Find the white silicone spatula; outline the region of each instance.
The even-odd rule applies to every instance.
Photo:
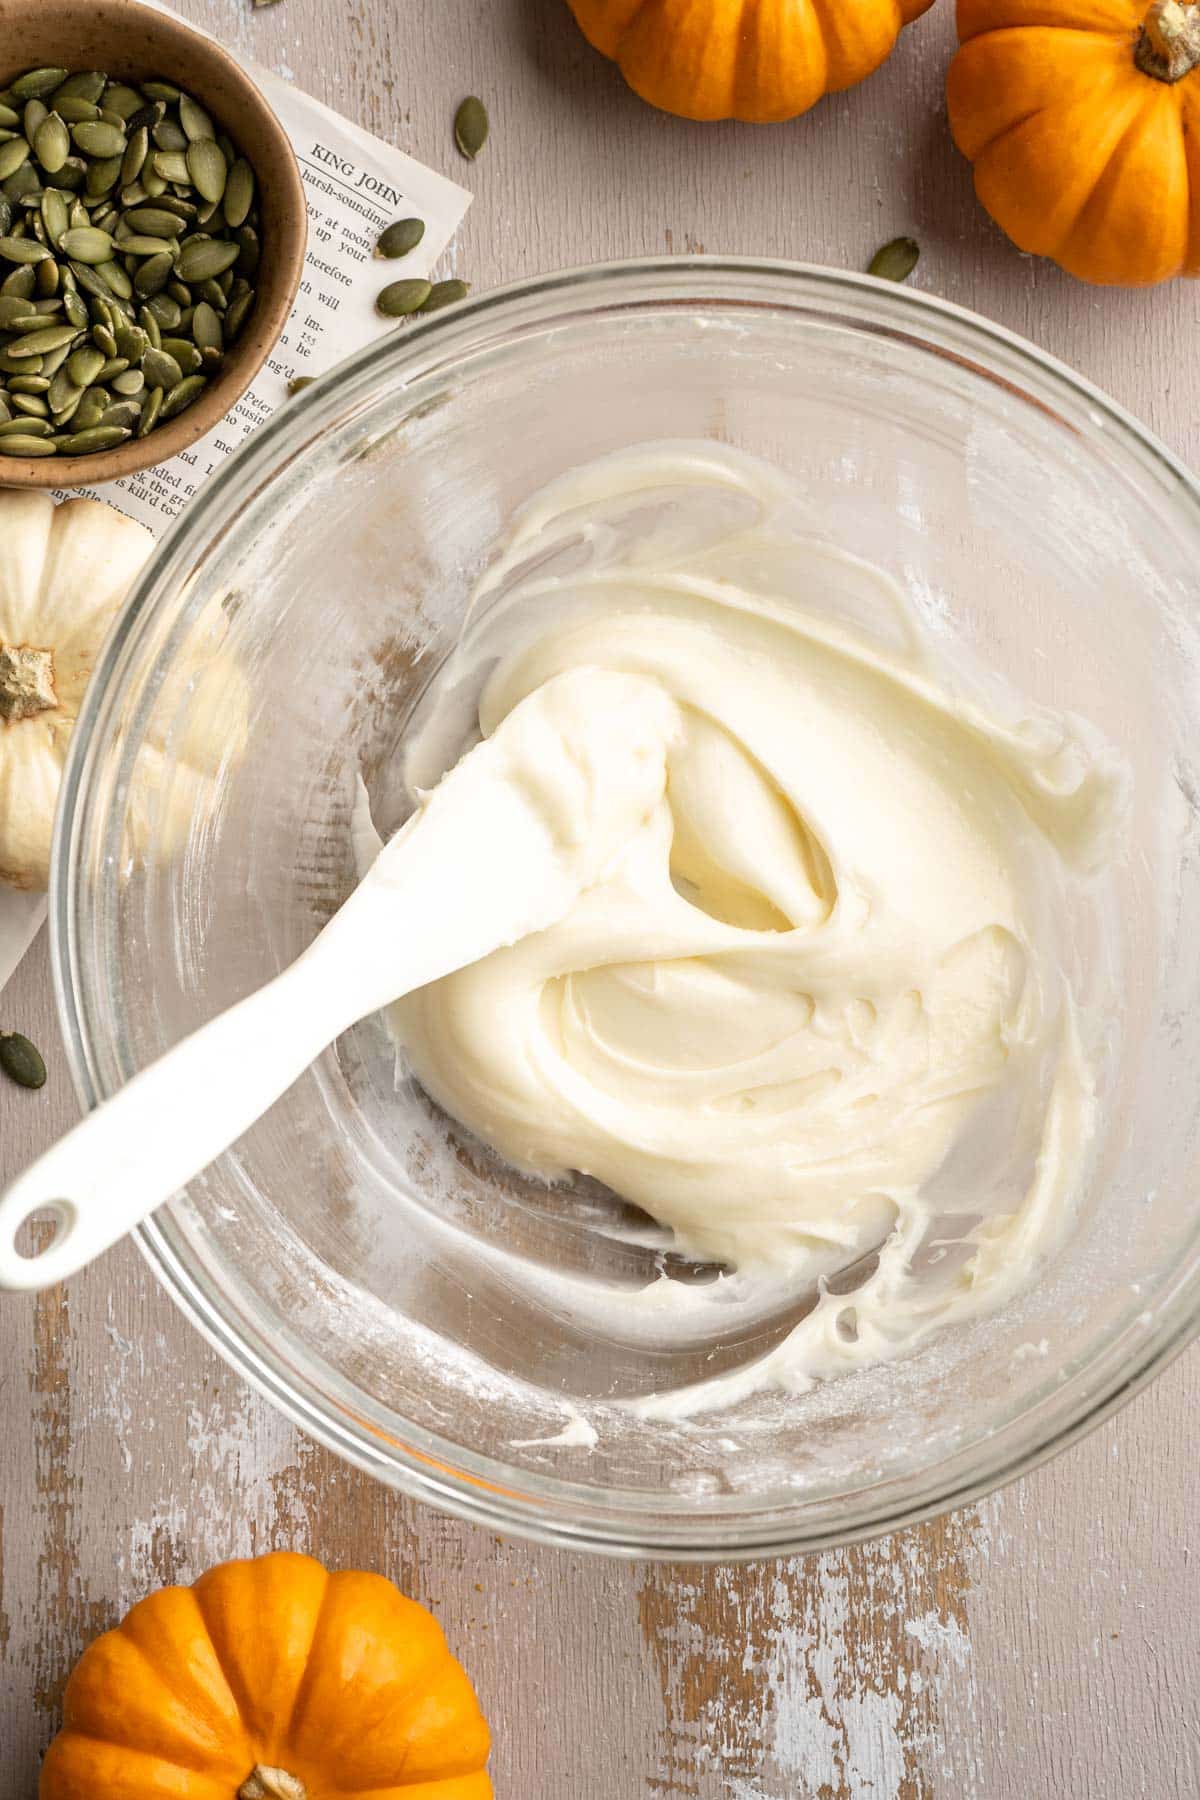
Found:
[[[32,1291],[62,1280],[104,1251],[207,1166],[269,1108],[328,1044],[357,1020],[402,996],[560,919],[584,889],[594,884],[663,797],[666,750],[678,727],[676,711],[661,689],[642,678],[580,669],[554,678],[516,707],[493,734],[450,772],[380,855],[366,877],[305,953],[280,976],[182,1041],[97,1108],[11,1185],[0,1201],[0,1288]],[[24,1256],[15,1245],[21,1226],[36,1213],[53,1215],[58,1231],[41,1254]]]

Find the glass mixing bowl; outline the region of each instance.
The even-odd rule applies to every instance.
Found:
[[[682,1424],[648,1423],[610,1403],[724,1367],[770,1345],[773,1328],[666,1353],[580,1316],[476,1253],[481,1241],[518,1252],[526,1266],[630,1283],[649,1279],[661,1262],[607,1232],[608,1202],[585,1185],[563,1194],[513,1176],[396,1078],[379,1020],[347,1033],[248,1136],[137,1234],[155,1273],[230,1364],[305,1429],[374,1476],[491,1527],[618,1553],[731,1558],[843,1543],[973,1499],[1074,1439],[1147,1379],[1195,1331],[1199,1306],[1200,865],[1194,750],[1200,743],[1200,494],[1186,471],[1113,403],[1025,342],[954,307],[866,278],[790,265],[700,258],[620,265],[527,282],[395,333],[289,404],[223,467],[152,559],[101,662],[76,733],[61,810],[53,894],[55,975],[74,1075],[89,1107],[185,1033],[292,961],[352,886],[356,775],[388,825],[398,805],[394,764],[408,710],[458,632],[470,586],[515,505],[568,466],[639,440],[716,437],[774,461],[804,483],[832,538],[892,571],[945,646],[963,645],[1029,699],[1084,714],[1119,748],[1134,774],[1133,816],[1109,885],[1110,919],[1076,943],[1081,979],[1111,993],[1099,1032],[1102,1133],[1070,1241],[1023,1296],[1001,1313],[941,1334],[905,1360]],[[571,1405],[601,1427],[590,1448]]]

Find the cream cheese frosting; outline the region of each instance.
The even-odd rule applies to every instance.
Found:
[[[1116,760],[1082,723],[1025,706],[969,671],[938,669],[904,596],[887,576],[818,537],[788,481],[767,466],[716,445],[653,445],[608,458],[556,481],[523,510],[477,591],[462,642],[427,694],[408,744],[407,772],[414,794],[431,787],[475,736],[490,737],[533,695],[621,676],[667,756],[667,780],[623,845],[558,921],[403,999],[390,1014],[409,1067],[436,1102],[518,1168],[554,1182],[589,1174],[669,1228],[678,1252],[720,1266],[734,1293],[811,1294],[811,1310],[774,1350],[728,1377],[636,1402],[641,1412],[673,1416],[732,1402],[766,1384],[796,1388],[856,1363],[899,1354],[935,1327],[1002,1300],[1024,1283],[1066,1225],[1093,1126],[1092,1085],[1067,971],[1067,897],[1107,856],[1122,783]],[[649,1319],[676,1303],[660,1281],[634,1299]],[[613,755],[632,727],[628,710],[611,718]],[[586,836],[581,819],[560,818],[567,838]],[[560,780],[556,805],[576,804]]]

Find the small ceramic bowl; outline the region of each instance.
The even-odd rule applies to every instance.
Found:
[[[104,483],[166,461],[208,433],[230,411],[256,375],[285,326],[298,290],[306,244],[306,212],[301,180],[289,138],[258,88],[226,50],[172,15],[134,0],[0,0],[0,89],[29,68],[59,66],[72,72],[97,68],[125,81],[160,77],[184,87],[207,109],[219,128],[226,130],[255,172],[264,253],[256,279],[257,302],[218,374],[196,401],[174,419],[112,450],[87,456],[0,460],[0,486],[60,488]]]

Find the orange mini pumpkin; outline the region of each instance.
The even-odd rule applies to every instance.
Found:
[[[1134,0],[959,0],[957,16],[961,46],[950,66],[947,85],[950,124],[957,146],[974,164],[975,191],[985,208],[1021,250],[1050,257],[1072,274],[1097,284],[1148,285],[1181,273],[1200,274],[1200,0]]]
[[[490,1800],[493,1791],[485,1769],[490,1736],[467,1678],[431,1614],[378,1575],[355,1572],[329,1574],[310,1557],[283,1552],[215,1567],[189,1588],[170,1587],[154,1592],[86,1650],[67,1683],[64,1727],[46,1752],[39,1800],[330,1800],[370,1794],[370,1800]]]
[[[926,11],[933,0],[568,0],[578,22],[592,46],[617,63],[628,85],[643,99],[665,111],[701,122],[731,118],[757,123],[784,121],[811,108],[826,92],[842,90],[862,81],[888,58],[902,28]]]

